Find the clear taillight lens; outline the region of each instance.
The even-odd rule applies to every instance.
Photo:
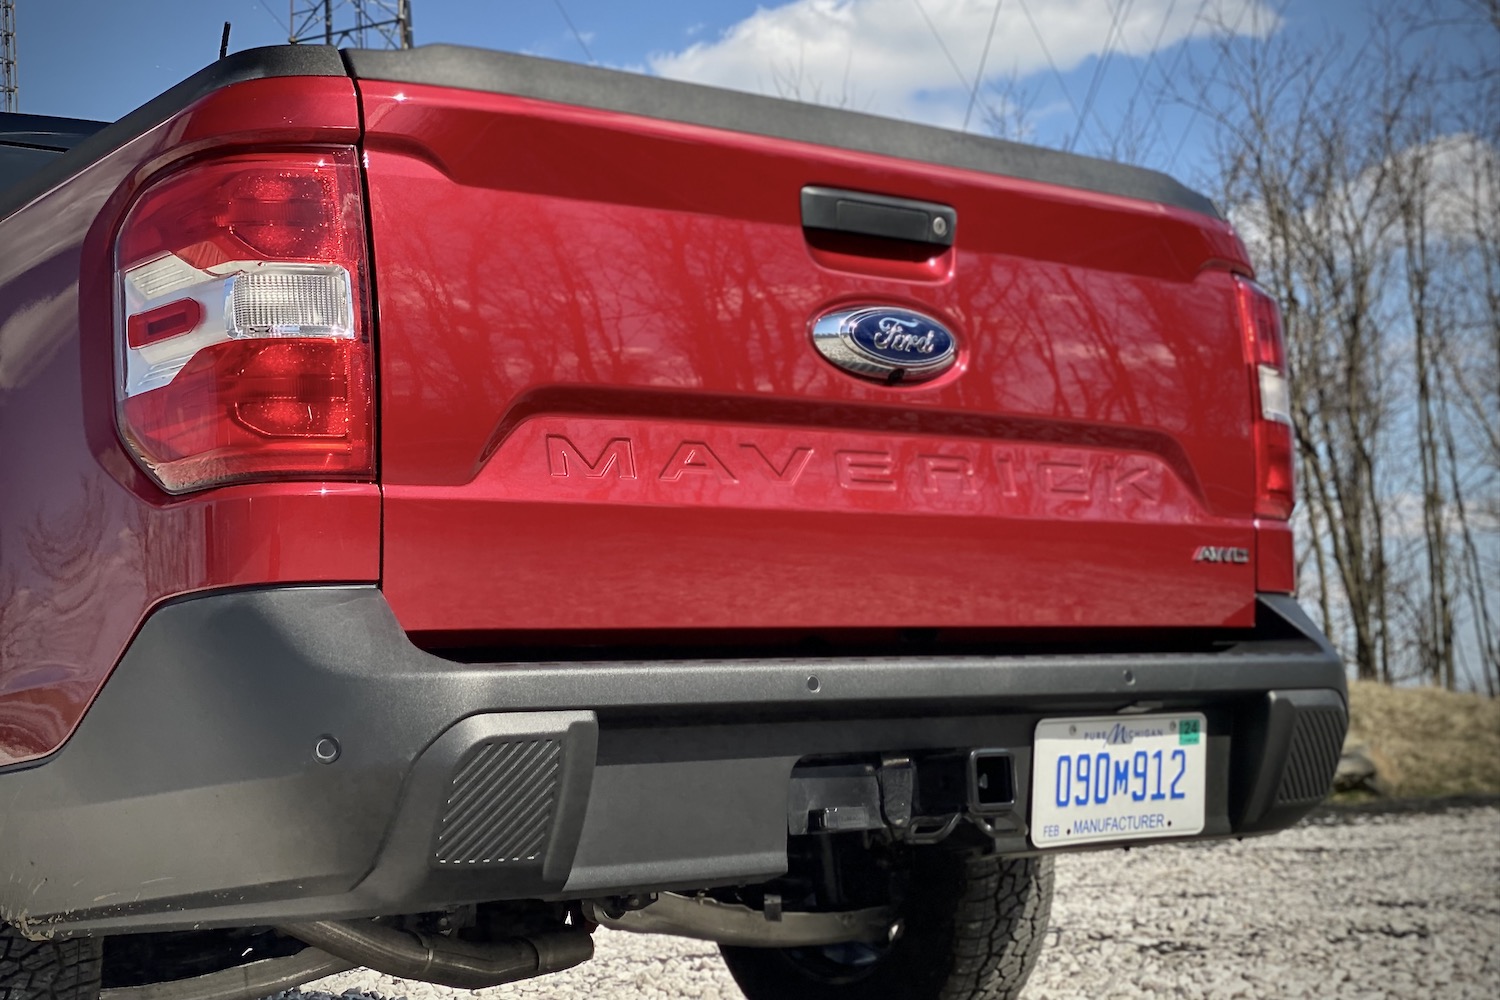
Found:
[[[1290,388],[1279,307],[1269,293],[1252,281],[1236,276],[1238,305],[1243,333],[1246,359],[1250,367],[1254,410],[1253,430],[1256,460],[1255,516],[1285,520],[1290,518],[1295,504],[1295,457],[1291,411]]]
[[[137,461],[166,491],[177,493],[246,480],[367,479],[373,476],[372,353],[367,321],[365,260],[360,183],[355,150],[345,147],[326,151],[237,156],[191,166],[146,189],[126,216],[116,244],[117,324],[117,419],[123,437]]]

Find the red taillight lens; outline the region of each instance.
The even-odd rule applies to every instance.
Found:
[[[116,245],[118,378],[117,411],[121,434],[138,462],[165,490],[176,493],[246,480],[299,479],[367,479],[373,476],[372,354],[367,319],[362,198],[355,150],[345,147],[327,151],[237,156],[191,166],[146,189],[125,218]]]
[[[1295,459],[1290,408],[1290,390],[1279,308],[1270,294],[1249,279],[1236,277],[1237,297],[1247,363],[1249,367],[1253,404],[1253,431],[1256,459],[1255,516],[1289,520],[1295,504]]]
[[[338,229],[331,217],[337,206],[329,197],[337,195],[327,178],[291,175],[286,173],[246,172],[236,177],[229,189],[229,207],[225,221],[230,232],[244,244],[273,259],[326,259],[341,252]]]

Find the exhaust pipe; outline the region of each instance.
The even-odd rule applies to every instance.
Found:
[[[619,913],[613,912],[600,900],[584,900],[583,908],[586,918],[610,929],[649,934],[666,934],[743,947],[808,947],[856,941],[884,943],[895,939],[901,931],[894,907],[884,907],[842,912],[813,913],[781,911],[779,902],[763,911],[706,897],[689,897],[663,891],[648,906]]]
[[[476,943],[397,930],[366,921],[319,921],[283,925],[277,929],[326,953],[391,976],[414,979],[460,989],[482,989],[570,968],[593,957],[593,940],[584,930],[559,930],[494,942]]]

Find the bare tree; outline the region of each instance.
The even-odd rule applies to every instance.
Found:
[[[1281,298],[1294,377],[1292,402],[1301,465],[1299,518],[1306,586],[1312,590],[1326,630],[1345,650],[1361,677],[1397,681],[1420,676],[1452,688],[1462,681],[1461,661],[1472,664],[1468,681],[1500,693],[1500,642],[1495,593],[1500,572],[1500,179],[1500,46],[1477,45],[1478,58],[1455,62],[1434,51],[1437,27],[1451,24],[1452,9],[1386,1],[1372,14],[1370,35],[1347,47],[1284,33],[1243,34],[1221,24],[1209,66],[1195,67],[1191,102],[1211,128],[1218,194],[1250,246],[1261,280]],[[1500,32],[1494,0],[1470,0],[1470,31]]]

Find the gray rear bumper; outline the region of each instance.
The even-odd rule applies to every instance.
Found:
[[[1326,793],[1346,725],[1342,663],[1291,599],[1264,599],[1255,637],[1212,654],[459,664],[413,647],[376,587],[271,588],[200,596],[163,606],[148,620],[69,743],[42,763],[0,772],[0,919],[61,932],[121,932],[411,912],[485,899],[600,896],[622,891],[762,881],[786,871],[787,791],[792,767],[805,756],[1004,746],[1016,754],[1018,818],[1024,822],[1031,730],[1043,715],[1108,713],[1135,703],[1204,710],[1209,720],[1208,837],[1264,832],[1291,825]],[[1024,829],[999,843],[1002,851],[1027,851]]]

